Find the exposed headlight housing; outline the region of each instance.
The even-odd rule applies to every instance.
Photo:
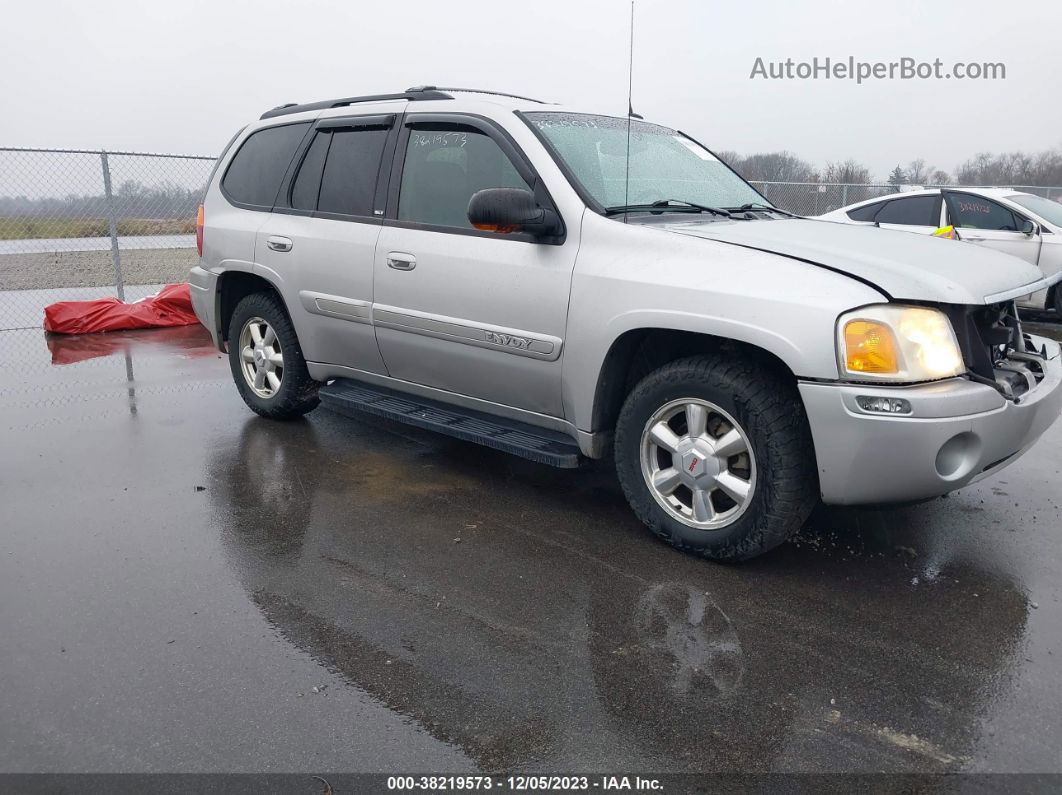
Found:
[[[864,307],[842,315],[838,321],[837,338],[839,365],[842,375],[861,381],[917,382],[942,379],[962,374],[966,369],[954,331],[948,318],[943,312],[931,308],[890,304],[881,304]]]

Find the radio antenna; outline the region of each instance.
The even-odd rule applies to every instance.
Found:
[[[634,16],[635,0],[631,0],[630,27],[629,62],[628,103],[626,150],[624,212],[624,223],[628,222],[627,212],[626,208],[629,204],[630,162],[631,123],[634,115],[632,103],[633,63],[634,29]]]

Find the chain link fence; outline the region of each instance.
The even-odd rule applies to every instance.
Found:
[[[164,284],[184,281],[195,260],[195,215],[215,160],[211,157],[86,150],[0,148],[0,330],[41,328],[44,306],[54,301],[114,296],[133,301],[151,294]],[[773,204],[801,215],[817,215],[856,202],[897,192],[897,187],[889,184],[831,184],[776,182],[752,182]],[[1051,199],[1062,200],[1062,188],[1010,186]]]
[[[114,296],[133,301],[153,293],[163,284],[185,281],[195,258],[195,215],[215,160],[209,157],[107,151],[0,148],[0,330],[41,327],[44,306],[54,301]]]
[[[855,203],[896,193],[905,189],[915,189],[914,186],[898,186],[891,184],[858,184],[751,181],[749,182],[776,206],[801,215],[816,216]],[[981,187],[1005,187],[1018,191],[1042,196],[1050,200],[1062,201],[1062,187],[1008,185],[1004,186],[976,186]],[[949,185],[927,185],[918,188],[945,188],[968,189],[975,186]]]

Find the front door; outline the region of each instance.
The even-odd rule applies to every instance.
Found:
[[[523,235],[474,230],[466,217],[469,200],[479,190],[496,187],[532,188],[537,179],[521,153],[493,124],[478,118],[454,115],[408,114],[398,142],[388,215],[376,248],[373,318],[378,342],[390,377],[552,416],[561,416],[561,369],[570,285],[578,241],[578,226],[569,219],[565,238],[544,243]]]
[[[1038,230],[1033,234],[1025,234],[1021,230],[1026,219],[1003,205],[984,197],[956,191],[949,191],[944,194],[947,202],[950,223],[955,226],[962,240],[990,248],[1022,258],[1034,265],[1038,265],[1041,245],[1041,236]]]

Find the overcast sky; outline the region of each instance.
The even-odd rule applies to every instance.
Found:
[[[493,88],[620,114],[626,109],[629,2],[409,0],[378,2],[295,0],[142,2],[36,0],[8,3],[4,15],[6,33],[0,53],[4,110],[0,117],[0,145],[122,149],[215,155],[235,129],[276,104],[356,94],[388,92],[423,83]],[[920,157],[948,171],[978,151],[1037,150],[1062,145],[1062,3],[1052,0],[1007,4],[977,0],[830,2],[636,0],[634,109],[650,120],[681,128],[712,147],[746,153],[787,149],[817,164],[850,157],[865,162],[880,179],[897,163]],[[1005,81],[874,81],[862,85],[834,80],[749,80],[756,58],[809,60],[813,57],[889,61],[908,56],[922,60],[1005,62]]]

